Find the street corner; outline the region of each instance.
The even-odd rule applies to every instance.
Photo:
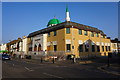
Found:
[[[117,66],[113,64],[110,64],[109,68],[107,65],[97,67],[99,68],[96,69],[98,69],[109,74],[111,74],[115,75],[120,76],[120,71],[119,73],[120,67],[120,66]]]

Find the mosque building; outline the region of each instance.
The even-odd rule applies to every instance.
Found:
[[[76,56],[76,57],[93,56],[103,56],[108,55],[108,52],[111,52],[111,42],[110,38],[106,37],[106,35],[103,31],[93,27],[85,25],[70,21],[70,17],[68,8],[66,8],[66,21],[64,22],[62,22],[54,17],[54,18],[49,21],[47,25],[47,28],[42,29],[38,31],[30,33],[28,36],[28,37],[30,40],[30,42],[28,48],[29,51],[50,51],[57,52],[62,51],[66,53],[64,54],[72,54]]]

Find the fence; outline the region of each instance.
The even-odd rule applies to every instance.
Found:
[[[18,52],[16,51],[12,53],[12,57],[17,58],[25,58],[25,52],[21,51]]]
[[[33,51],[31,51],[27,53],[29,54],[27,55],[31,55],[32,59],[41,59],[41,58],[46,61],[53,60],[51,59],[55,58],[55,60],[60,60],[58,61],[62,60],[65,60],[67,57],[66,53],[72,54],[70,53],[72,52],[59,51],[41,51],[37,52]]]
[[[72,54],[72,52],[70,51],[30,51],[27,53],[26,53],[22,51],[20,52],[13,52],[15,53],[17,58],[26,58],[26,54],[28,58],[29,55],[29,58],[41,60],[42,59],[44,61],[49,61],[53,60],[53,58],[58,61],[65,60],[69,58],[67,57],[69,57],[70,60],[70,57],[72,56],[67,56],[69,55],[67,54]],[[83,52],[83,55],[80,55],[80,59],[86,59],[94,57],[99,57],[100,55],[100,53],[92,54],[87,54],[86,56]],[[98,56],[98,54],[99,54],[99,55]]]

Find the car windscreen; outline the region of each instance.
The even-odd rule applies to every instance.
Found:
[[[1,55],[4,56],[8,56],[10,55],[4,54]]]

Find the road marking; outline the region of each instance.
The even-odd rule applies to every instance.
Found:
[[[58,76],[57,76],[46,73],[43,73],[43,74],[54,77],[59,78],[63,78]]]
[[[68,67],[66,66],[54,66],[57,67]]]
[[[34,71],[35,70],[30,70],[29,68],[25,67],[26,70],[30,71]]]

